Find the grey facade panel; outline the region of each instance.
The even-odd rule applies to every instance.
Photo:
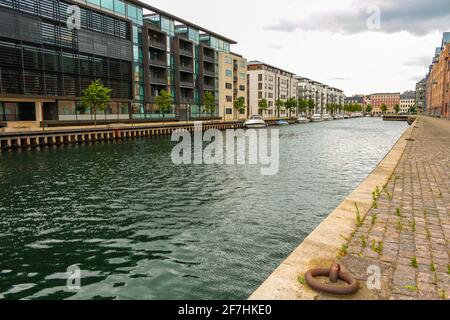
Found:
[[[19,18],[19,22],[22,40],[34,43],[41,43],[42,36],[41,33],[41,23],[40,19],[27,16],[20,16]]]
[[[121,39],[120,42],[121,59],[124,60],[128,61],[132,61],[133,59],[133,49],[132,42],[128,40]]]
[[[10,11],[5,10],[1,10],[3,11],[0,11],[0,36],[3,37],[7,38],[18,39],[19,37],[16,26],[14,13]]]
[[[92,32],[87,30],[79,30],[78,33],[78,48],[80,52],[85,53],[93,54],[94,50]]]
[[[97,55],[104,56],[108,56],[108,50],[106,36],[101,34],[94,33],[93,35],[94,47],[94,54]]]

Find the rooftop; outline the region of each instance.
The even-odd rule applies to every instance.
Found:
[[[279,70],[283,72],[291,74],[293,76],[296,74],[291,72],[290,72],[274,66],[257,60],[253,60],[248,62],[248,66],[255,65],[264,65],[271,68]]]
[[[174,15],[164,11],[140,1],[136,0],[126,0],[129,2],[148,10],[161,15],[169,19],[178,21],[179,22],[203,32],[215,37],[219,39],[227,42],[231,44],[237,44],[237,42],[233,40],[223,36],[219,34],[202,27],[188,21],[182,18],[180,18]],[[150,15],[144,15],[144,17]]]

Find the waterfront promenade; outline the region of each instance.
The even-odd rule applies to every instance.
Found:
[[[304,282],[304,274],[308,269],[316,267],[328,267],[334,261],[339,260],[345,270],[350,272],[360,281],[361,289],[357,294],[343,299],[448,299],[450,295],[450,267],[449,263],[450,219],[450,121],[423,117],[419,117],[412,128],[408,129],[393,149],[374,171],[294,252],[249,299],[337,299],[342,298],[314,292]],[[369,290],[367,286],[368,270],[372,265],[381,269],[381,290]]]

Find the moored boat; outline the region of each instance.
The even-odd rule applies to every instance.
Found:
[[[285,126],[289,125],[289,122],[285,120],[279,120],[275,122],[276,125],[281,126]]]
[[[322,116],[319,114],[314,114],[311,118],[311,122],[322,122],[323,120]]]
[[[262,128],[267,127],[267,125],[266,123],[260,115],[254,115],[248,120],[244,123],[244,126],[247,128]]]
[[[299,117],[296,121],[297,123],[304,124],[309,123],[310,121],[308,118],[304,117]]]
[[[323,115],[322,119],[324,120],[322,121],[330,121],[334,119],[328,114],[324,114],[326,115]]]

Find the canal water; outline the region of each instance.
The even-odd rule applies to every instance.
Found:
[[[175,166],[170,156],[173,145],[169,138],[144,138],[136,140],[8,152],[0,155],[0,298],[61,299],[246,299],[329,213],[366,178],[387,153],[407,127],[406,123],[384,122],[380,119],[364,118],[285,127],[280,128],[280,170],[277,176],[262,176],[258,166]],[[81,270],[81,291],[67,290],[67,268],[76,264]]]

